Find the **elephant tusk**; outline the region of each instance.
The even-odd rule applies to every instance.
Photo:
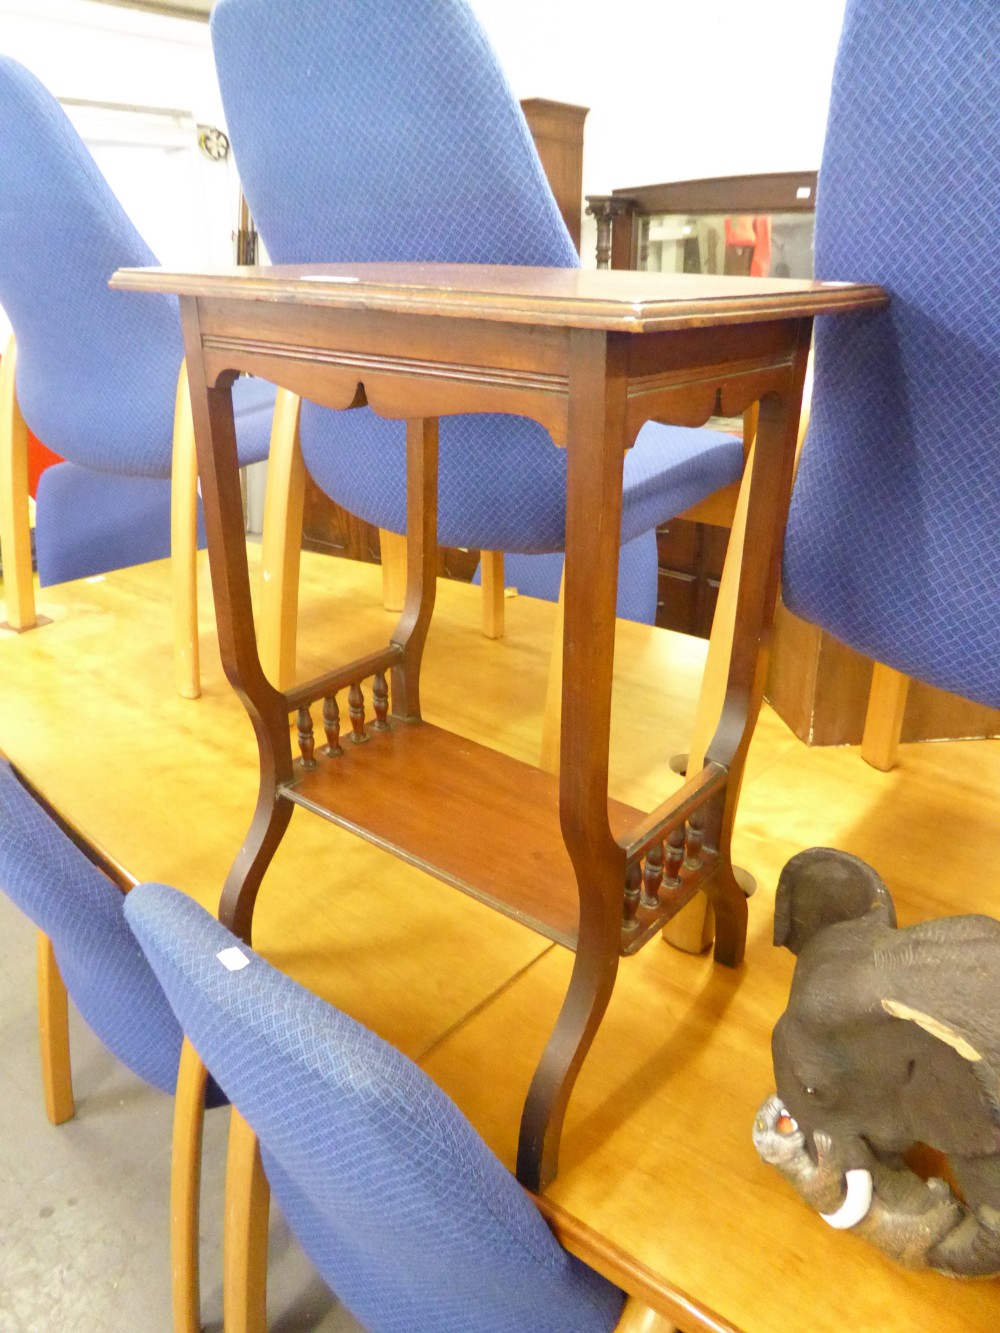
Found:
[[[871,1206],[873,1195],[873,1185],[871,1173],[863,1169],[853,1169],[846,1172],[846,1196],[839,1208],[833,1213],[821,1213],[821,1217],[834,1229],[849,1229],[861,1221],[867,1214]]]

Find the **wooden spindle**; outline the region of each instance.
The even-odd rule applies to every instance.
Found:
[[[343,754],[343,749],[340,743],[340,711],[335,694],[324,698],[323,705],[323,724],[327,743],[323,750],[328,757],[335,757]]]
[[[668,836],[664,880],[665,887],[676,888],[681,886],[680,872],[685,850],[685,832],[683,826],[674,829]]]
[[[373,707],[375,714],[375,720],[372,725],[372,729],[378,731],[387,731],[391,729],[390,725],[387,719],[388,712],[389,694],[385,673],[380,671],[375,674],[372,687]]]
[[[304,706],[297,710],[298,741],[301,757],[301,763],[304,768],[310,769],[316,767],[316,761],[314,755],[314,731],[312,717],[308,707]]]
[[[698,870],[701,865],[701,851],[704,835],[702,827],[692,821],[687,826],[685,844],[684,867],[690,870]]]
[[[636,861],[629,864],[626,869],[626,879],[623,906],[623,929],[627,931],[636,929],[638,924],[637,915],[640,899],[640,888],[642,881],[642,870],[640,862]]]
[[[356,682],[349,687],[348,698],[349,714],[352,728],[351,741],[356,744],[365,742],[369,739],[365,731],[365,705],[364,696],[360,684]]]
[[[663,879],[664,863],[664,848],[662,843],[655,843],[647,850],[643,871],[642,893],[640,901],[643,907],[654,908],[659,905],[659,890]]]

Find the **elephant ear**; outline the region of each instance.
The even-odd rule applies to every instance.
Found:
[[[871,913],[873,922],[885,927],[895,928],[896,918],[892,900],[882,880],[871,866],[856,856],[830,848],[811,848],[792,857],[781,872],[776,893],[774,924],[774,945],[786,947],[797,956],[805,944],[819,931],[838,922],[860,919]]]
[[[995,1111],[1000,1117],[1000,922],[980,914],[936,919],[903,929],[875,949],[876,987],[883,1010],[893,1016],[916,1024],[931,1036],[953,1048],[970,1066]]]

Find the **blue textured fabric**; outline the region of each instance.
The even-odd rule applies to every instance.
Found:
[[[140,1077],[164,1091],[174,1092],[182,1035],[179,1025],[151,969],[124,918],[125,895],[84,856],[19,781],[9,764],[0,760],[0,889],[51,939],[65,987],[88,1025],[112,1052]]]
[[[655,532],[648,531],[626,543],[620,548],[619,579],[616,613],[617,617],[649,625],[656,624],[658,581],[658,552]],[[506,586],[517,587],[519,594],[549,601],[557,601],[562,577],[564,558],[559,552],[539,554],[509,554],[505,556],[504,573]],[[481,570],[478,566],[472,582],[480,584]]]
[[[110,291],[106,283],[118,267],[155,265],[158,261],[134,228],[60,105],[32,74],[12,59],[0,56],[0,302],[14,330],[18,345],[17,394],[24,417],[37,437],[64,459],[101,473],[152,478],[170,477],[174,401],[183,348],[176,300],[167,296]],[[234,393],[241,463],[267,457],[273,386],[240,380]],[[49,520],[40,501],[36,521],[40,533]]]
[[[615,1327],[624,1294],[560,1248],[531,1201],[455,1106],[417,1066],[378,1037],[265,963],[191,900],[166,886],[149,884],[133,889],[125,913],[193,1045],[257,1135],[272,1192],[298,1239],[339,1298],[372,1333],[602,1333]],[[229,971],[216,955],[237,945],[250,962],[240,970]]]
[[[480,26],[463,0],[336,0],[218,0],[210,25],[228,126],[246,195],[272,262],[438,261],[568,267],[580,263],[545,178],[523,116]],[[564,549],[566,457],[539,424],[512,415],[482,414],[445,418],[440,424],[439,539],[444,544],[504,551],[541,552]],[[302,450],[308,469],[327,495],[368,521],[396,532],[405,532],[405,428],[366,409],[337,414],[304,402],[301,420]],[[742,472],[742,451],[732,436],[648,425],[626,460],[622,541],[658,525]]]
[[[39,480],[36,498],[36,547],[39,582],[43,587],[169,556],[171,550],[170,480],[158,477],[120,476],[67,462],[46,467]],[[241,458],[251,461],[267,457],[276,388],[266,381],[242,376],[233,387],[233,405]],[[206,544],[202,510],[199,499],[196,538],[199,549]]]
[[[171,547],[170,483],[169,479],[114,476],[65,462],[48,467],[38,480],[37,511],[45,520],[36,524],[36,549],[39,584],[45,586],[167,557]],[[244,376],[233,385],[234,412],[240,445],[253,456],[264,457],[268,451],[275,392],[273,384]],[[206,544],[202,510],[199,500],[196,540],[200,549]]]
[[[784,558],[784,597],[789,607],[864,653],[918,678],[995,707],[1000,703],[1000,154],[1000,7],[995,0],[849,0],[839,49],[817,198],[816,276],[826,279],[875,281],[888,289],[892,301],[885,313],[817,320],[812,418],[792,500]]]
[[[67,462],[48,467],[39,478],[37,503],[47,520],[36,528],[36,551],[39,582],[42,587],[166,557],[170,551],[170,480],[109,476]],[[204,545],[204,527],[199,523],[199,545]]]

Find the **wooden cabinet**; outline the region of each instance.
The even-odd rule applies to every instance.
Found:
[[[707,524],[675,519],[657,529],[658,577],[657,604],[657,624],[706,638],[710,633],[728,539],[728,530]]]
[[[381,563],[380,539],[378,529],[335,503],[323,492],[307,473],[303,525],[303,549],[374,563]],[[479,562],[479,550],[438,547],[438,573],[442,576],[470,582]]]
[[[581,239],[583,172],[583,140],[584,124],[589,108],[537,98],[522,100],[521,106],[536,146],[543,167],[561,213],[578,252]]]

